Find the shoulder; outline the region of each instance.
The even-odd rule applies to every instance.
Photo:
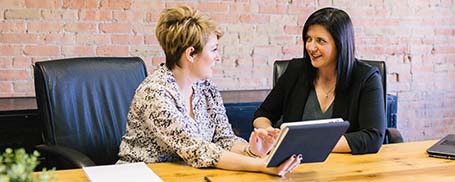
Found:
[[[288,70],[294,72],[300,72],[302,68],[303,70],[304,59],[302,58],[295,58],[291,60],[290,61],[288,65]]]
[[[372,78],[373,77],[379,77],[381,76],[378,69],[362,61],[356,60],[354,65],[354,74],[355,80],[364,82],[365,81]]]
[[[286,78],[287,82],[289,83],[290,80],[294,80],[298,78],[298,77],[302,75],[301,73],[302,73],[304,65],[304,59],[302,58],[295,58],[289,61],[283,74],[282,77]]]
[[[153,73],[147,76],[145,80],[141,83],[136,91],[136,95],[144,97],[147,97],[151,95],[175,95],[178,90],[175,79],[172,74],[164,65],[160,65],[157,69],[153,71]]]

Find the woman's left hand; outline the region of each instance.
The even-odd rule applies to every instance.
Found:
[[[274,146],[279,135],[279,130],[275,128],[270,127],[265,129],[259,128],[255,128],[253,132],[251,134],[249,140],[249,150],[255,155],[262,157],[268,154]]]

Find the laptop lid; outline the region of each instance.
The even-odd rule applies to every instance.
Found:
[[[431,147],[427,149],[427,153],[431,156],[429,157],[434,157],[450,159],[455,160],[455,134],[449,134],[435,144],[431,146]]]

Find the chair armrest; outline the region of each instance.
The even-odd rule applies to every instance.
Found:
[[[51,145],[47,145],[41,144],[43,145],[36,145],[34,148],[40,152],[42,166],[49,168],[55,167],[58,169],[69,169],[80,168],[88,166],[92,166],[96,165],[90,158],[80,152],[70,148],[59,146]]]
[[[400,133],[397,128],[386,128],[386,137],[388,137],[388,143],[401,143],[403,142],[403,138],[401,134]]]

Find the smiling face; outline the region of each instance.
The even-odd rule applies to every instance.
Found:
[[[320,69],[321,68],[330,68],[328,67],[336,68],[337,49],[336,48],[335,42],[331,34],[323,26],[315,24],[310,26],[305,37],[305,48],[311,60],[311,64],[316,68]]]
[[[212,33],[208,38],[206,45],[203,48],[201,52],[194,55],[194,62],[191,67],[192,72],[194,76],[198,79],[206,79],[212,76],[213,74],[213,67],[215,64],[215,62],[220,60],[220,57],[218,47],[218,39],[216,35],[217,34]]]

